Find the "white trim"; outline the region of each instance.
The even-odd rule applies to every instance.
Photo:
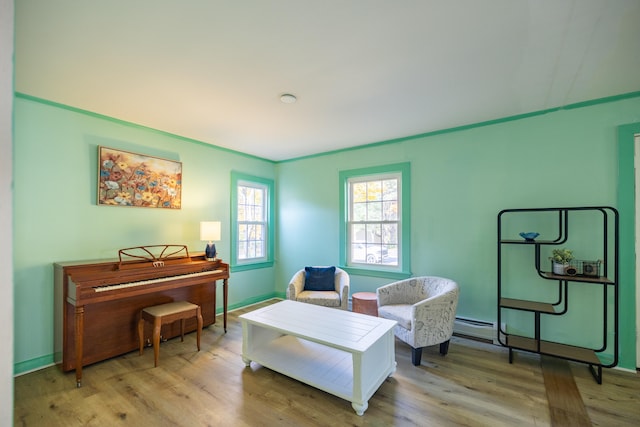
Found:
[[[249,220],[240,220],[236,217],[236,226],[238,231],[236,245],[237,265],[260,262],[266,262],[268,258],[268,242],[269,232],[268,228],[269,190],[268,186],[262,183],[240,179],[237,182],[237,194],[240,195],[240,187],[250,188],[251,190],[262,192],[261,218]],[[245,254],[247,257],[242,258],[240,252],[240,227],[245,225],[248,229],[253,226],[262,226],[262,231],[261,236],[262,256],[257,256],[249,257],[249,248],[250,242],[256,242],[259,240],[250,240],[247,235]],[[240,210],[240,197],[238,197],[238,204],[237,209]],[[242,205],[247,206],[248,202]]]

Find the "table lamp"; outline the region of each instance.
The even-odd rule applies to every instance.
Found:
[[[205,260],[212,261],[216,260],[216,249],[214,241],[219,241],[221,237],[221,222],[217,221],[201,221],[200,224],[200,240],[208,242],[205,251]]]

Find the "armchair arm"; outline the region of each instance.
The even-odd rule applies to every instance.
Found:
[[[303,291],[304,287],[305,275],[305,270],[303,269],[295,273],[290,282],[287,288],[287,299],[292,300],[296,300],[298,294]]]
[[[428,341],[417,343],[422,346],[442,342],[450,338],[453,332],[459,291],[457,287],[449,291],[429,298],[413,304],[411,312],[411,330],[418,334],[421,329],[425,329],[427,336],[415,337],[418,341],[426,338]]]

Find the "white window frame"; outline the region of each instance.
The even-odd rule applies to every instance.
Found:
[[[250,269],[270,267],[273,265],[273,244],[274,232],[272,224],[273,220],[273,181],[268,179],[253,176],[236,172],[232,172],[232,228],[232,249],[231,266],[233,271],[240,271]],[[239,219],[240,204],[241,198],[239,193],[240,187],[248,187],[263,191],[262,218],[247,221]],[[247,226],[258,225],[262,227],[262,256],[244,258],[241,252],[243,244],[240,240],[242,236],[240,230],[242,225]],[[247,239],[244,243],[249,244]],[[244,246],[246,251],[249,249]]]
[[[403,278],[411,276],[410,267],[410,163],[403,163],[344,171],[340,172],[340,211],[341,216],[340,233],[340,262],[342,267],[351,274],[391,278]],[[385,179],[397,179],[397,197],[396,204],[397,214],[395,219],[381,217],[376,219],[360,221],[353,221],[353,215],[352,184],[359,183],[380,181]],[[368,225],[375,229],[378,224],[381,229],[387,226],[396,226],[396,241],[385,245],[383,233],[380,233],[379,241],[375,242],[365,234],[364,241],[352,241],[353,236],[352,227],[364,225],[366,229]],[[364,261],[353,259],[351,249],[364,244]],[[390,257],[390,261],[384,262],[385,250]],[[369,252],[372,252],[372,261],[368,261]]]

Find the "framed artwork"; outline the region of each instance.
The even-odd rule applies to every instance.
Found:
[[[181,209],[182,163],[150,156],[128,152],[100,146],[98,150],[99,173],[98,178],[98,205],[143,207],[173,209]]]

